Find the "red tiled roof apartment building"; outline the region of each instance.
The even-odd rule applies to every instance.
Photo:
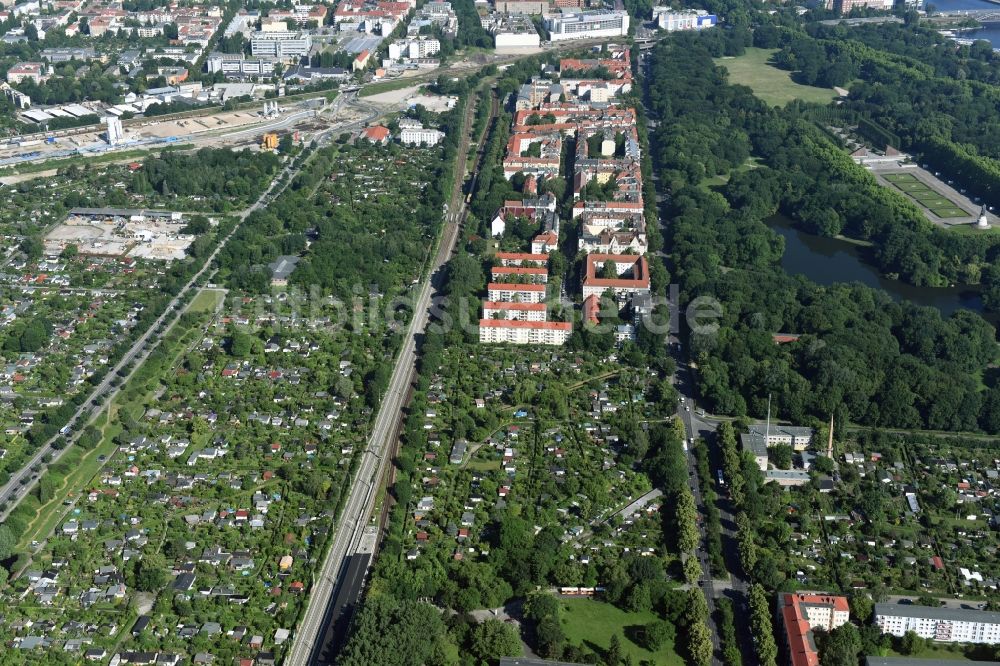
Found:
[[[511,320],[543,322],[547,320],[547,306],[543,303],[528,303],[483,301],[483,320]]]
[[[849,616],[849,606],[846,597],[821,594],[795,593],[779,593],[778,598],[778,615],[782,622],[790,666],[819,666],[820,661],[813,637],[813,629],[819,629],[830,631],[848,622]]]
[[[524,282],[532,284],[544,284],[548,282],[548,269],[536,267],[504,266],[494,266],[491,270],[491,275],[494,282],[504,281],[508,279],[515,279],[519,282]]]
[[[544,284],[519,284],[515,283],[509,284],[492,283],[487,286],[488,298],[489,301],[502,302],[540,303],[544,300],[546,288]]]
[[[585,271],[583,283],[583,299],[593,295],[598,297],[610,289],[617,297],[650,293],[650,279],[648,261],[644,255],[622,255],[593,253],[586,256]],[[609,262],[614,263],[618,278],[605,278],[599,277],[601,269]]]
[[[559,322],[482,319],[479,324],[480,342],[485,343],[539,344],[556,345],[563,345],[572,333],[572,322]]]
[[[547,266],[548,260],[548,255],[541,253],[536,254],[532,253],[499,252],[495,255],[501,266],[537,266],[542,267]]]

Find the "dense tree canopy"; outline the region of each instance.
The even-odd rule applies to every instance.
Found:
[[[717,298],[724,306],[718,334],[694,338],[692,350],[698,360],[700,391],[715,412],[764,414],[767,394],[773,394],[777,411],[796,422],[813,415],[828,419],[831,414],[870,424],[943,429],[973,429],[996,426],[994,388],[982,392],[972,377],[995,357],[995,331],[976,314],[961,311],[945,319],[935,310],[891,302],[886,294],[858,285],[820,287],[802,278],[791,278],[779,266],[783,242],[761,221],[779,209],[816,225],[830,209],[853,225],[885,223],[874,237],[883,262],[908,266],[911,274],[936,284],[942,256],[923,219],[904,201],[888,196],[823,136],[813,124],[798,117],[795,109],[773,110],[752,96],[748,89],[727,84],[724,70],[716,67],[696,37],[683,36],[654,50],[650,104],[661,120],[654,152],[662,177],[673,193],[669,206],[674,274],[687,298],[703,295]],[[730,171],[751,153],[764,159],[766,166],[735,174],[721,194],[695,186],[705,177]],[[803,333],[798,342],[776,346],[774,332]],[[678,148],[675,136],[701,135],[702,141]],[[909,248],[919,238],[927,252]]]

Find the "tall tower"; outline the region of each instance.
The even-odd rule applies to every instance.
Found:
[[[103,119],[107,127],[106,135],[109,146],[116,146],[123,142],[124,138],[124,134],[121,121],[118,117],[112,116],[108,116]]]
[[[829,428],[829,433],[827,447],[827,457],[833,460],[833,445],[834,437],[833,439],[834,427],[834,415],[831,413]]]
[[[989,228],[989,223],[987,215],[987,209],[985,204],[983,204],[977,221],[977,228]]]

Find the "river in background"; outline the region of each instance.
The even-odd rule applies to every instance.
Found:
[[[986,0],[928,0],[927,4],[932,5],[936,11],[945,12],[968,10],[993,10],[1000,11],[1000,5]],[[964,31],[960,33],[961,38],[976,39],[984,39],[990,41],[994,48],[1000,48],[1000,23],[986,23],[979,29]]]
[[[774,216],[765,222],[785,239],[785,249],[781,265],[788,274],[800,274],[819,284],[826,285],[848,282],[859,282],[871,287],[885,291],[896,301],[908,300],[919,305],[934,307],[946,316],[960,309],[967,309],[982,313],[983,307],[981,296],[974,287],[948,287],[942,288],[918,287],[883,277],[873,265],[866,263],[864,255],[868,248],[842,240],[809,234],[794,228],[790,220],[781,216]]]

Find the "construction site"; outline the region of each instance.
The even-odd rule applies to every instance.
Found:
[[[114,151],[143,149],[154,150],[174,144],[193,144],[197,146],[243,146],[248,147],[260,145],[262,135],[281,130],[324,126],[315,120],[325,101],[321,99],[310,99],[282,108],[277,101],[264,102],[261,109],[225,111],[167,119],[139,119],[125,124],[114,118],[105,118],[100,126],[40,133],[35,135],[19,137],[0,145],[0,167],[54,159],[105,154]]]
[[[57,255],[69,245],[75,245],[81,255],[124,257],[169,261],[183,258],[188,247],[194,240],[196,236],[180,233],[187,223],[182,213],[166,211],[102,208],[80,208],[71,210],[67,218],[48,233],[44,240],[46,254]]]

